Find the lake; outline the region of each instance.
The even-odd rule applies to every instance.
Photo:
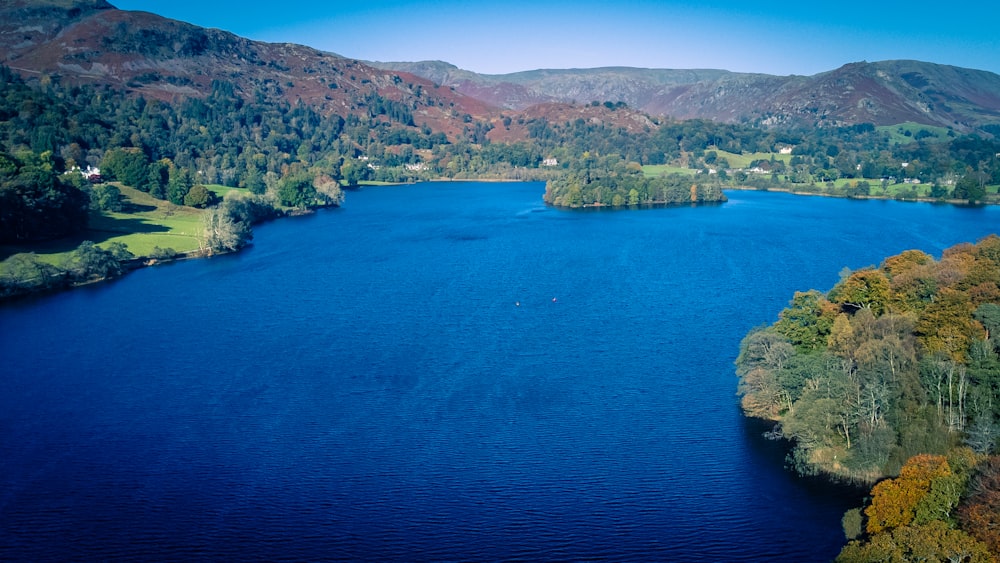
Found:
[[[754,326],[773,322],[796,290],[832,288],[842,268],[861,268],[913,247],[931,253],[996,232],[1000,208],[851,200],[733,191],[724,205],[622,211],[562,211],[541,204],[542,183],[456,183],[367,188],[348,193],[344,207],[258,226],[253,246],[238,254],[143,269],[120,280],[0,306],[0,560],[215,559],[264,560],[478,561],[511,560],[825,561],[834,557],[844,542],[839,518],[861,500],[856,492],[798,478],[783,468],[783,445],[761,439],[761,427],[742,419],[733,364],[741,338]]]

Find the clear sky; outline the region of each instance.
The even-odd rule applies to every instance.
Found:
[[[1000,7],[992,0],[934,3],[867,0],[759,2],[720,0],[712,2],[634,0],[630,2],[583,0],[570,1],[387,0],[108,0],[119,9],[144,10],[202,26],[224,29],[255,40],[300,43],[356,59],[379,61],[443,60],[475,72],[493,74],[545,68],[587,68],[603,66],[626,66],[675,69],[712,68],[743,72],[808,75],[834,69],[848,62],[911,59],[1000,72]]]

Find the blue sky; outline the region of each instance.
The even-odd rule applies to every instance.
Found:
[[[443,60],[479,73],[503,73],[542,68],[587,68],[603,66],[628,66],[658,68],[717,68],[735,71],[809,75],[861,60],[913,59],[1000,72],[1000,30],[995,3],[978,0],[951,3],[941,2],[934,8],[915,2],[845,0],[837,3],[798,1],[760,3],[719,0],[713,3],[638,0],[626,3],[588,0],[567,1],[385,0],[289,0],[265,2],[254,0],[109,0],[119,9],[148,11],[203,26],[223,29],[256,40],[300,43],[356,59],[384,61]]]

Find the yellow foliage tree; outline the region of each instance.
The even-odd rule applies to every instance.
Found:
[[[869,534],[876,534],[890,529],[909,525],[915,519],[917,506],[924,497],[930,492],[932,483],[936,479],[949,476],[952,472],[945,456],[925,454],[920,454],[909,459],[902,468],[898,477],[880,482],[872,490],[872,502],[865,512],[868,519],[866,528]]]

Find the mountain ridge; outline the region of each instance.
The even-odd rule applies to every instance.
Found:
[[[522,112],[556,118],[579,111],[571,107],[606,102],[627,104],[631,110],[672,119],[700,119],[765,126],[827,127],[870,123],[884,125],[912,122],[969,132],[1000,123],[1000,75],[980,70],[909,60],[847,63],[839,68],[809,76],[734,72],[720,69],[654,69],[620,66],[585,69],[540,69],[496,75],[474,73],[443,61],[396,62],[363,61],[297,44],[253,41],[224,30],[205,28],[142,11],[121,11],[104,0],[9,0],[0,10],[0,62],[27,77],[42,77],[80,84],[104,84],[166,101],[182,96],[207,96],[214,81],[233,82],[235,94],[250,100],[259,96],[312,105],[321,111],[345,116],[367,112],[372,103],[402,104],[412,115],[412,126],[426,126],[454,137],[469,128],[470,120],[492,122]],[[604,115],[611,120],[636,118]]]
[[[980,70],[909,60],[891,60],[874,62],[856,62],[810,76],[735,72],[718,69],[652,69],[633,67],[602,67],[590,69],[541,69],[501,75],[481,75],[441,61],[399,62],[369,62],[377,68],[410,72],[502,108],[518,110],[543,102],[584,103],[595,101],[622,102],[653,115],[664,115],[679,119],[700,118],[730,122],[755,121],[767,125],[850,125],[863,122],[886,126],[907,121],[967,130],[1000,120],[1000,75]]]

